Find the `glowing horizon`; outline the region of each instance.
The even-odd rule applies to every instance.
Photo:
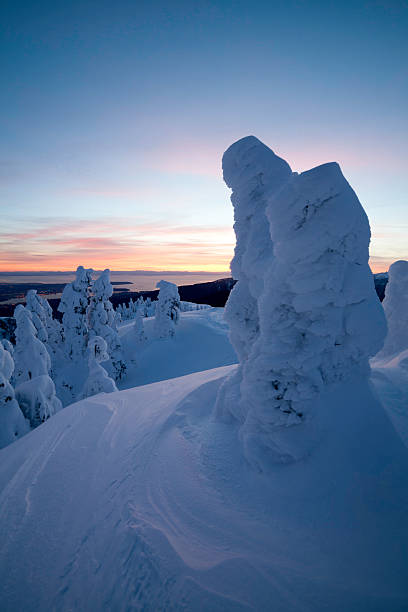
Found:
[[[0,192],[3,220],[0,229],[0,268],[6,271],[33,271],[73,269],[79,264],[95,268],[208,271],[228,271],[234,248],[233,212],[221,170],[222,153],[237,139],[254,134],[299,173],[329,161],[337,161],[368,215],[372,229],[371,264],[374,271],[385,271],[396,259],[408,259],[407,149],[406,32],[408,12],[400,3],[375,3],[358,7],[341,3],[259,2],[256,7],[245,1],[201,3],[132,3],[125,0],[119,6],[102,2],[99,12],[86,0],[79,5],[42,4],[41,17],[32,3],[6,4],[4,20],[8,25],[3,47],[4,64],[0,108],[4,135],[0,143]]]

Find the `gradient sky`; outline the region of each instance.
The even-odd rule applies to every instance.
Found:
[[[0,270],[46,270],[72,269],[81,264],[87,267],[121,269],[227,270],[233,249],[232,208],[220,169],[222,152],[235,140],[253,133],[290,163],[293,170],[301,171],[328,161],[337,160],[368,213],[372,229],[371,263],[374,271],[386,270],[393,259],[408,259],[408,154],[408,1],[271,1],[186,2],[94,1],[11,2],[3,0],[1,13],[0,178],[2,221],[0,228]]]

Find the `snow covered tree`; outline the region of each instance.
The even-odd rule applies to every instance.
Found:
[[[51,416],[62,407],[60,400],[57,398],[54,384],[49,375],[51,364],[50,356],[45,346],[36,336],[37,332],[33,323],[31,312],[20,304],[16,307],[14,315],[16,322],[16,347],[14,352],[15,360],[15,392],[17,400],[25,417],[29,420],[31,427],[36,427]]]
[[[239,397],[239,387],[241,383],[243,370],[251,349],[260,332],[258,308],[258,299],[264,289],[264,277],[273,257],[273,248],[266,211],[268,198],[279,191],[292,174],[289,165],[255,137],[247,137],[231,145],[224,154],[222,162],[224,181],[232,190],[231,200],[234,210],[234,229],[236,236],[236,246],[231,265],[232,276],[237,281],[230,294],[225,309],[225,318],[230,328],[230,339],[236,351],[240,364],[236,373],[224,383],[220,391],[217,410],[228,419],[231,412],[237,419],[243,419]]]
[[[62,358],[62,344],[63,340],[62,325],[58,320],[54,319],[51,307],[46,299],[38,295],[36,290],[28,290],[26,298],[26,307],[31,313],[32,317],[32,321],[37,331],[37,338],[44,343],[50,355],[51,361],[51,371],[54,372],[58,367]]]
[[[20,406],[24,414],[29,421],[32,428],[36,427],[52,416],[63,407],[56,394],[55,385],[48,374],[43,374],[31,380],[24,382],[17,386],[15,392]]]
[[[154,328],[156,337],[161,338],[166,338],[174,336],[176,324],[178,323],[179,317],[180,298],[179,295],[177,285],[167,281],[162,280],[157,283],[156,287],[160,289],[155,315]]]
[[[369,375],[369,360],[382,345],[386,330],[384,314],[374,288],[373,277],[368,265],[369,223],[361,204],[336,163],[328,163],[301,174],[287,174],[276,189],[275,174],[262,173],[262,194],[273,248],[266,246],[267,254],[248,239],[240,252],[247,265],[247,278],[259,275],[259,268],[264,267],[263,282],[255,282],[256,287],[245,279],[244,288],[240,290],[241,278],[232,292],[236,316],[230,316],[231,338],[240,359],[241,379],[234,398],[239,407],[229,402],[226,392],[221,391],[217,407],[218,415],[234,417],[238,420],[246,457],[250,462],[257,463],[257,454],[265,451],[272,460],[287,461],[297,459],[308,451],[308,435],[313,429],[314,408],[322,391],[332,383],[344,381],[355,375],[363,379]],[[238,151],[231,148],[226,152],[223,162],[230,185],[250,173],[247,158],[239,153],[240,146],[245,148],[255,139],[251,136],[249,144],[245,139],[236,143]],[[234,206],[249,210],[259,195],[255,185],[236,194]],[[254,214],[242,212],[243,224],[251,224]],[[247,317],[255,323],[248,326]],[[257,302],[248,301],[249,294]]]
[[[14,354],[15,367],[14,374],[14,380],[16,386],[23,382],[31,380],[43,374],[48,374],[51,366],[50,356],[45,346],[37,337],[37,332],[32,320],[31,312],[21,304],[18,304],[14,312],[14,317],[16,321],[16,331],[15,329],[16,343]]]
[[[135,322],[133,326],[134,334],[136,338],[136,342],[139,346],[147,342],[147,336],[144,327],[143,318],[144,320],[144,309],[141,305],[136,313]]]
[[[28,290],[26,297],[26,307],[31,313],[31,320],[35,327],[37,332],[37,336],[40,341],[46,343],[48,340],[48,333],[46,327],[46,315],[45,310],[40,297],[38,295],[36,290]]]
[[[76,273],[76,279],[65,286],[58,309],[63,315],[64,350],[66,357],[75,362],[84,358],[88,340],[87,308],[89,304],[90,290],[92,279],[92,270],[78,266]]]
[[[108,359],[110,359],[109,369],[111,374],[115,380],[120,380],[125,375],[126,369],[126,365],[123,358],[122,346],[116,329],[115,316],[114,310],[109,298],[112,296],[113,290],[110,280],[110,271],[106,268],[93,284],[92,289],[93,293],[88,310],[88,320],[90,331],[90,337],[99,336],[105,340],[107,347]]]
[[[388,330],[383,349],[376,355],[376,359],[382,359],[394,356],[408,349],[408,261],[400,260],[395,262],[390,266],[388,274],[388,282],[385,289],[385,297],[382,304],[383,304],[388,326]]]
[[[107,352],[107,344],[103,338],[99,336],[94,336],[89,341],[87,350],[88,356],[88,366],[89,370],[88,377],[85,383],[82,393],[83,398],[91,396],[102,392],[109,393],[117,390],[116,384],[106,371],[100,364],[110,358]]]
[[[10,379],[14,369],[14,362],[11,353],[5,349],[0,341],[0,449],[11,443],[29,431],[29,427],[15,398],[14,390],[10,383]]]

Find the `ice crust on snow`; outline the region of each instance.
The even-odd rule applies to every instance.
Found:
[[[236,220],[243,219],[242,224],[235,222],[237,245],[231,269],[238,282],[231,293],[226,309],[231,331],[231,340],[240,359],[239,374],[221,389],[216,412],[224,417],[229,414],[238,419],[247,460],[256,463],[264,450],[275,461],[292,461],[307,452],[316,434],[313,420],[314,404],[325,387],[356,375],[366,379],[369,373],[369,360],[382,346],[386,331],[384,314],[375,292],[373,277],[368,265],[369,223],[361,204],[336,163],[325,164],[301,174],[290,173],[284,163],[253,137],[248,137],[237,142],[224,153],[223,164],[225,180],[233,190],[231,198]],[[250,229],[256,219],[265,228],[251,234]],[[304,429],[304,439],[300,438],[297,427]],[[248,162],[248,148],[253,158]],[[272,169],[267,172],[268,160]]]
[[[383,304],[388,326],[388,331],[383,348],[375,357],[376,360],[390,358],[408,349],[408,261],[400,260],[395,262],[390,266],[388,274],[388,282],[385,291],[385,297],[382,304]]]

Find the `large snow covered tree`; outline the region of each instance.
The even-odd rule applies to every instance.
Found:
[[[174,336],[176,325],[179,319],[179,314],[180,300],[177,285],[167,281],[162,280],[157,283],[156,287],[160,290],[156,307],[155,313],[154,328],[156,337],[161,338],[168,338]]]
[[[242,378],[242,372],[252,346],[259,334],[258,299],[264,289],[264,276],[273,257],[273,248],[266,211],[268,200],[272,193],[279,191],[292,174],[289,165],[255,137],[249,137],[238,141],[229,147],[223,157],[223,174],[226,185],[232,189],[231,201],[234,209],[234,229],[236,236],[236,246],[231,265],[232,276],[237,282],[231,292],[225,308],[225,318],[230,328],[230,338],[239,359],[240,364],[235,375],[226,381],[220,391],[218,405],[220,412],[224,412],[224,417],[231,413],[239,420],[244,416],[240,414],[239,388]]]
[[[90,293],[90,289],[92,281],[92,269],[85,269],[80,265],[76,272],[76,278],[73,282],[66,285],[62,294],[58,310],[63,313],[64,350],[66,357],[75,362],[82,359],[85,355],[88,341],[88,335],[87,310],[89,305]]]
[[[313,430],[314,408],[321,392],[332,383],[346,380],[355,375],[365,379],[369,373],[369,359],[381,348],[386,331],[385,317],[374,288],[373,277],[368,265],[368,250],[370,235],[368,219],[356,195],[342,174],[337,163],[328,163],[301,174],[286,174],[277,187],[276,175],[263,172],[260,179],[265,200],[264,207],[273,249],[268,257],[247,240],[244,248],[240,246],[243,232],[237,231],[237,250],[245,253],[249,273],[258,274],[257,267],[264,267],[263,283],[258,283],[253,295],[258,315],[256,335],[246,324],[246,318],[230,317],[231,339],[240,357],[241,379],[235,398],[238,408],[221,393],[217,408],[219,415],[236,417],[240,424],[240,433],[247,458],[255,463],[261,448],[275,461],[291,461],[308,451],[307,432]],[[255,141],[250,137],[237,143],[224,154],[223,165],[230,185],[249,172],[247,159],[238,152]],[[234,207],[246,211],[258,197],[256,187],[235,194]],[[244,289],[241,310],[246,313],[248,291]],[[249,224],[254,215],[241,213],[244,220]],[[239,281],[231,295],[239,296]],[[249,346],[249,352],[243,352],[242,345]],[[234,308],[239,313],[239,298]]]
[[[31,427],[36,427],[58,411],[62,406],[56,395],[54,383],[49,375],[51,364],[50,356],[45,346],[37,337],[37,332],[32,320],[32,315],[30,311],[21,305],[17,305],[14,315],[16,322],[16,347],[14,352],[15,362],[15,373],[14,378],[16,386],[15,391],[17,400],[25,417],[29,420]]]
[[[6,350],[0,341],[0,448],[3,448],[28,432],[29,428],[28,423],[25,419],[21,410],[15,398],[14,390],[10,383],[10,379],[14,369],[14,362],[10,351]]]
[[[101,366],[101,362],[107,361],[109,357],[107,350],[107,343],[101,336],[94,336],[89,341],[87,350],[88,356],[88,377],[86,380],[82,393],[83,398],[91,396],[102,392],[109,393],[117,390],[116,384],[112,378],[110,378],[106,370]]]
[[[49,354],[45,346],[37,336],[37,331],[33,323],[31,312],[21,304],[18,304],[14,312],[14,317],[16,321],[16,328],[15,332],[16,342],[14,353],[15,368],[14,375],[14,379],[16,386],[23,382],[31,380],[42,374],[46,374],[50,371],[51,363]]]
[[[122,347],[116,327],[115,312],[109,298],[112,296],[113,290],[110,280],[110,270],[106,268],[94,282],[92,288],[92,295],[88,310],[88,322],[90,330],[90,337],[97,336],[101,337],[106,341],[109,364],[107,366],[111,375],[117,380],[121,379],[125,374],[126,370],[126,366],[124,361]]]
[[[388,274],[388,282],[385,291],[385,297],[383,301],[383,305],[388,325],[388,331],[383,349],[376,355],[376,359],[382,359],[394,356],[403,351],[408,349],[408,261],[400,260],[395,262],[390,266]]]

